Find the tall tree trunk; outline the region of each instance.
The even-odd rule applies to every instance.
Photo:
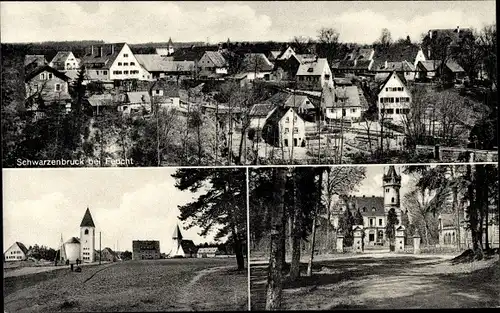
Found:
[[[307,276],[312,276],[312,270],[314,254],[315,249],[316,229],[317,217],[321,200],[321,196],[322,194],[321,190],[323,178],[322,172],[320,172],[318,182],[318,197],[313,213],[314,214],[313,219],[312,232],[311,247],[311,251],[307,272]]]
[[[296,203],[296,174],[294,171],[293,182],[293,226],[291,236],[290,238],[291,242],[291,248],[290,250],[292,254],[291,264],[290,271],[290,278],[292,281],[297,279],[300,275],[300,271],[301,239],[302,222],[301,209]]]
[[[316,212],[314,212],[313,223],[312,227],[312,231],[311,248],[309,262],[308,261],[307,275],[308,277],[312,276],[312,270],[314,254],[315,246],[316,225]]]
[[[467,175],[469,183],[468,190],[467,190],[469,202],[469,206],[468,210],[469,216],[469,220],[474,254],[477,259],[482,259],[482,248],[480,244],[479,238],[481,235],[478,230],[478,226],[479,222],[478,215],[479,207],[478,209],[477,192],[484,186],[480,186],[480,182],[474,180],[472,173],[472,166],[469,164],[467,164]],[[481,165],[476,165],[476,172],[477,170],[481,171]],[[480,177],[481,175],[477,175]]]
[[[273,169],[275,181],[274,194],[274,202],[277,208],[271,211],[271,229],[270,252],[266,293],[266,310],[278,310],[281,308],[282,294],[282,282],[283,278],[282,269],[282,255],[284,252],[281,244],[283,235],[282,231],[282,227],[284,211],[285,174],[285,169],[280,168]]]

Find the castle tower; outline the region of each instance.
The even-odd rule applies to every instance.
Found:
[[[383,177],[384,199],[384,209],[386,216],[391,208],[394,208],[398,217],[398,225],[402,224],[401,223],[401,219],[400,196],[401,180],[401,176],[396,173],[395,167],[392,165],[390,165],[388,171]]]
[[[80,260],[84,263],[90,263],[95,261],[95,225],[90,212],[89,207],[87,209],[81,223],[80,228]]]

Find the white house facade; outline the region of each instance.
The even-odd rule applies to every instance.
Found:
[[[4,254],[4,261],[10,262],[13,261],[21,261],[26,260],[27,249],[26,248],[23,244],[19,242],[15,242],[13,245],[8,248]]]
[[[379,120],[389,120],[396,124],[403,124],[405,117],[410,111],[411,101],[411,95],[405,84],[395,72],[390,74],[382,85],[378,95],[378,104]]]

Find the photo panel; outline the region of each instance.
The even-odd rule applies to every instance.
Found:
[[[4,307],[6,312],[46,312],[67,311],[90,312],[135,311],[243,311],[249,310],[248,281],[246,168],[197,169],[183,168],[137,168],[133,169],[49,169],[3,170]]]
[[[486,164],[325,166],[275,167],[249,169],[250,259],[251,310],[400,309],[496,307],[500,305],[498,297],[499,249],[498,164]]]
[[[390,164],[498,161],[498,120],[495,1],[426,2],[402,1],[388,4],[382,1],[332,2],[234,2],[214,1],[209,3],[183,2],[98,2],[69,1],[61,3],[2,2],[2,124],[3,146],[2,165],[9,168],[70,167],[224,166],[318,164]],[[137,27],[129,21],[141,20]],[[307,16],[317,22],[302,20]]]

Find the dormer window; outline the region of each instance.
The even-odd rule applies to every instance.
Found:
[[[372,212],[375,212],[376,210],[376,208],[374,207],[372,207]]]
[[[314,68],[308,68],[308,70],[307,71],[311,73],[314,71]]]

